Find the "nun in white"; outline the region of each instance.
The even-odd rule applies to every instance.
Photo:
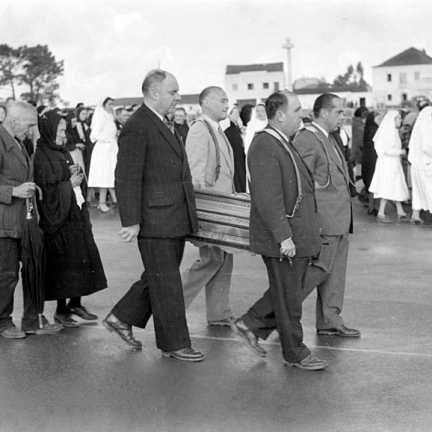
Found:
[[[420,217],[420,210],[432,211],[432,107],[429,106],[422,109],[417,118],[410,138],[408,159],[411,164],[412,196],[412,207],[413,211],[411,219],[411,223],[416,224],[423,224],[424,222]]]
[[[107,189],[109,189],[113,205],[116,206],[117,200],[114,187],[114,177],[117,160],[118,147],[116,135],[117,131],[113,115],[113,99],[106,97],[99,102],[95,110],[92,120],[90,138],[95,144],[92,154],[89,173],[88,186],[91,188],[99,188],[99,203],[98,208],[103,214],[112,211],[106,204]]]
[[[376,152],[378,157],[374,174],[369,190],[370,192],[374,193],[374,198],[381,198],[380,205],[377,217],[377,221],[381,223],[392,223],[393,221],[389,216],[385,215],[385,207],[388,200],[395,201],[397,212],[397,218],[398,222],[405,222],[409,221],[407,216],[402,207],[402,202],[409,199],[409,191],[405,179],[401,163],[401,155],[406,153],[401,146],[401,142],[398,131],[401,125],[401,117],[398,111],[394,110],[390,110],[385,115],[373,139]]]

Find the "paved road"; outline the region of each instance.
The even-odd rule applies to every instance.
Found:
[[[66,329],[54,336],[30,336],[25,340],[0,340],[0,432],[86,431],[268,431],[321,432],[334,431],[403,432],[432,431],[432,315],[431,311],[432,235],[431,225],[413,226],[408,224],[378,225],[355,199],[356,231],[351,238],[351,243],[344,316],[346,324],[362,331],[362,338],[358,340],[316,336],[314,326],[314,294],[305,302],[303,322],[306,343],[319,356],[329,361],[330,367],[326,371],[308,372],[283,366],[277,334],[264,344],[269,353],[266,359],[256,357],[240,344],[229,328],[214,329],[206,326],[203,294],[199,296],[188,312],[188,320],[194,346],[206,354],[206,360],[198,365],[162,358],[155,346],[152,326],[145,330],[137,330],[136,335],[145,345],[142,353],[127,349],[115,336],[106,332],[100,324],[83,324],[77,329]],[[106,216],[92,210],[95,237],[100,249],[109,282],[109,289],[85,299],[85,304],[103,318],[143,270],[136,245],[122,244],[116,235],[120,225],[118,215]],[[234,312],[239,315],[260,296],[267,285],[265,269],[260,257],[245,255],[236,256],[231,302]],[[21,288],[17,289],[15,319],[19,324],[22,300]],[[196,256],[196,249],[188,245],[183,265],[188,266]],[[46,314],[51,320],[55,304],[47,303]]]

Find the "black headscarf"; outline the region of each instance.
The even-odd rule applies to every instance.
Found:
[[[39,125],[40,137],[38,141],[34,161],[34,176],[36,184],[41,187],[43,194],[43,200],[38,203],[39,210],[41,217],[40,223],[43,230],[49,234],[55,234],[61,229],[67,219],[76,219],[78,217],[79,208],[77,205],[71,182],[69,181],[71,176],[69,168],[74,163],[69,153],[65,147],[56,144],[57,129],[60,122],[63,118],[54,111],[48,111],[39,120]]]

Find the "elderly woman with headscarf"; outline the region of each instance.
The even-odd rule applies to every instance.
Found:
[[[401,163],[401,157],[405,152],[401,146],[401,142],[398,131],[401,125],[401,117],[398,111],[394,110],[390,110],[385,115],[373,139],[376,152],[378,157],[374,174],[369,190],[374,193],[374,197],[381,199],[377,217],[377,221],[381,223],[391,223],[394,221],[385,214],[385,207],[388,200],[395,201],[397,210],[397,221],[400,222],[410,221],[402,207],[402,202],[406,201],[409,197],[409,191],[405,179]]]
[[[113,207],[117,206],[117,199],[114,187],[114,177],[117,160],[118,147],[117,140],[117,130],[113,114],[113,98],[106,97],[98,103],[92,119],[90,138],[95,144],[91,158],[88,186],[91,188],[99,188],[99,203],[98,208],[100,212],[107,213],[112,211],[107,205],[106,201],[108,188],[109,190]]]
[[[420,217],[420,210],[432,211],[432,107],[426,106],[419,114],[413,128],[409,144],[409,154],[408,159],[411,164],[412,198],[412,207],[413,211],[411,219],[411,223],[416,224],[423,224],[424,222]]]
[[[40,136],[34,158],[34,181],[43,190],[43,200],[38,201],[38,208],[40,215],[40,225],[45,233],[46,267],[45,300],[57,300],[57,309],[53,320],[66,327],[75,327],[79,325],[70,315],[75,315],[85,320],[94,320],[98,317],[91,313],[81,303],[81,298],[108,287],[98,249],[94,240],[88,212],[80,188],[83,178],[80,167],[74,163],[64,144],[65,140],[66,121],[54,111],[48,111],[39,120]],[[66,304],[67,299],[71,300]]]
[[[237,106],[233,106],[229,112],[229,125],[224,131],[230,143],[233,150],[234,162],[235,167],[234,174],[234,184],[236,192],[246,192],[246,170],[244,146],[241,126],[240,111]]]

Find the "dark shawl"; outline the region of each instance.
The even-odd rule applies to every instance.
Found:
[[[76,203],[75,195],[70,180],[71,175],[69,171],[69,166],[75,164],[65,146],[60,146],[55,143],[59,122],[63,119],[60,115],[53,111],[49,111],[39,118],[39,124],[40,138],[38,142],[34,160],[34,175],[35,183],[43,190],[43,200],[38,202],[38,206],[41,218],[40,223],[41,228],[47,233],[52,235],[56,233],[61,229],[67,218],[74,219],[79,219],[79,208]]]
[[[240,129],[237,124],[230,120],[230,125],[224,132],[228,139],[230,143],[233,150],[234,162],[235,166],[234,179],[234,183],[236,192],[246,192],[246,165],[244,147],[243,140]]]
[[[365,126],[363,144],[362,171],[362,175],[363,181],[367,190],[368,190],[374,173],[377,157],[374,144],[373,139],[379,126],[375,121],[376,113],[372,112],[368,114],[366,119]]]

